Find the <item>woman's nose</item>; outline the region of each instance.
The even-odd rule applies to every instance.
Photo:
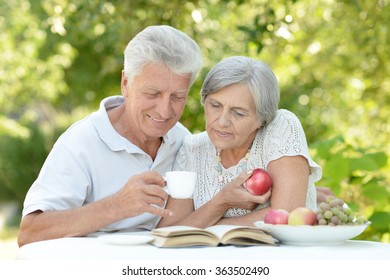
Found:
[[[228,126],[230,123],[230,117],[228,112],[224,111],[220,114],[218,121],[221,126]]]

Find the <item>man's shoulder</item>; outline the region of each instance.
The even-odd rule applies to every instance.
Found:
[[[123,103],[123,97],[119,96],[113,96],[105,98],[101,101],[99,109],[89,114],[83,119],[76,122],[69,127],[63,136],[68,141],[72,139],[79,142],[81,145],[85,144],[88,146],[93,144],[91,143],[105,143],[110,149],[115,150],[122,149],[123,142],[120,136],[113,127],[109,119],[107,112],[108,109],[116,107]]]
[[[91,123],[91,115],[89,115],[84,118],[75,122],[68,127],[62,134],[59,138],[58,141],[69,141],[72,139],[77,139],[78,142],[82,139],[86,139],[84,138],[93,131],[93,127]]]

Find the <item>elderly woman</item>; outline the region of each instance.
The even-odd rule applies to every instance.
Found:
[[[316,190],[313,183],[321,178],[321,169],[310,157],[304,131],[298,119],[292,112],[278,108],[279,98],[279,86],[273,71],[265,63],[247,57],[237,56],[222,60],[208,73],[201,91],[202,104],[204,105],[206,120],[206,131],[195,135],[187,136],[178,154],[174,164],[174,170],[185,170],[198,172],[197,185],[192,199],[178,199],[168,198],[167,209],[173,210],[174,216],[162,218],[159,227],[175,224],[181,224],[202,227],[218,224],[232,224],[253,225],[253,221],[262,220],[269,208],[282,208],[290,211],[302,205],[316,210]],[[267,170],[273,180],[272,195],[268,193],[262,196],[252,195],[242,186],[256,167]]]

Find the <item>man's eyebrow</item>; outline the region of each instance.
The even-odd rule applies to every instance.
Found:
[[[156,92],[161,92],[161,90],[156,88],[152,86],[146,86],[145,88],[144,86],[144,90],[152,90]],[[186,93],[190,90],[188,89],[182,89],[178,90],[171,93]]]
[[[188,91],[188,89],[181,89],[183,90],[179,90],[172,92],[175,93],[187,93]]]
[[[141,90],[146,91],[150,91],[159,92],[159,90],[154,87],[150,86],[145,86],[141,88]]]

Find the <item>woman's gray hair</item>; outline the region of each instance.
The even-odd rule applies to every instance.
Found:
[[[152,63],[162,63],[175,73],[181,75],[191,74],[191,81],[190,85],[192,85],[196,78],[202,65],[202,60],[201,51],[199,45],[185,33],[169,26],[162,25],[158,26],[149,26],[135,36],[128,44],[124,53],[124,73],[130,83],[140,72],[145,64]]]
[[[278,82],[276,77],[271,68],[265,63],[248,57],[240,56],[234,56],[222,60],[213,67],[207,75],[204,81],[201,91],[201,100],[203,104],[207,96],[233,84],[244,84],[248,85],[249,90],[253,97],[255,104],[258,117],[263,126],[270,123],[274,118],[278,109],[280,93]]]

